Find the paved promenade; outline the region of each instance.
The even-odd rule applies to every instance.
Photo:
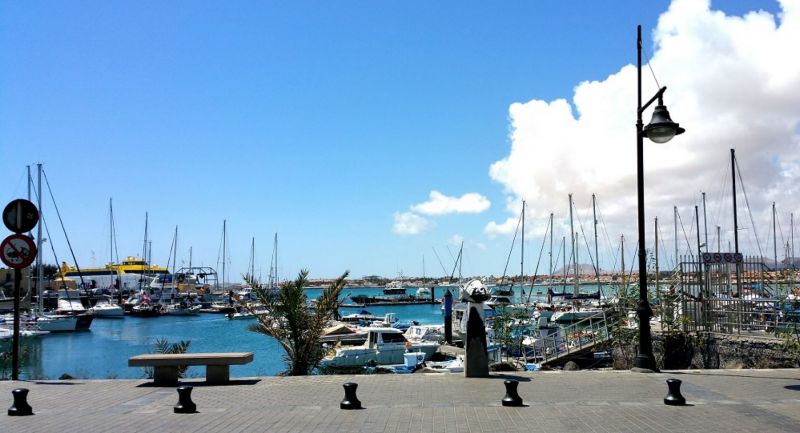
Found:
[[[466,379],[459,374],[286,377],[241,379],[228,386],[205,386],[196,382],[192,396],[199,414],[173,414],[173,407],[177,402],[176,389],[153,387],[145,381],[134,380],[18,382],[0,382],[0,432],[222,432],[502,432],[506,431],[625,432],[657,431],[672,432],[727,432],[800,431],[800,370],[726,370],[673,372],[654,374],[602,371],[519,373],[485,379]],[[18,387],[30,388],[29,401],[36,415],[25,417],[8,417],[5,412],[12,402],[11,390]],[[690,405],[683,407],[665,406],[662,401],[667,391],[665,379],[671,377],[683,380],[682,392]],[[359,383],[358,395],[365,409],[345,412],[338,407],[343,395],[342,384],[348,380]],[[519,392],[527,407],[510,408],[499,405],[504,393],[503,378],[520,379]]]

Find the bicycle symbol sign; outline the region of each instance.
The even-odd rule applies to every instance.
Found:
[[[37,252],[36,247],[32,240],[27,236],[20,234],[15,234],[7,237],[0,244],[0,258],[4,264],[15,269],[21,269],[29,266],[34,261]]]

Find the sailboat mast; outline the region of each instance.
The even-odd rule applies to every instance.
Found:
[[[656,291],[656,295],[660,300],[659,279],[659,241],[658,234],[659,236],[658,220],[657,216],[654,221],[655,241],[655,279]]]
[[[698,206],[695,205],[695,210],[697,231],[696,235],[697,239],[697,256],[698,254],[697,261],[698,279],[701,289],[702,293],[703,281],[703,274],[702,259],[700,238],[699,223],[699,213]]]
[[[563,280],[562,293],[565,292],[566,287],[567,283],[567,273],[566,250],[566,237],[562,235],[562,249],[563,253],[562,262]]]
[[[43,292],[43,270],[41,261],[42,253],[42,228],[44,220],[42,205],[42,165],[40,162],[37,166],[37,205],[39,213],[39,224],[37,224],[37,249],[38,253],[36,259],[37,274],[36,278],[37,296],[37,307],[40,314],[43,310],[43,300],[42,296]]]
[[[553,250],[553,240],[554,236],[553,231],[553,219],[554,215],[551,211],[550,216],[550,239],[549,262],[549,277],[552,282],[553,266],[553,258],[552,254]]]
[[[735,150],[730,148],[731,157],[732,179],[733,214],[734,230],[734,242],[735,252],[738,256],[739,250],[738,227],[736,196],[736,182],[735,159]],[[740,267],[739,263],[736,263],[736,274],[737,282],[736,280],[737,294],[741,294],[740,277]]]
[[[174,275],[176,271],[177,252],[178,246],[178,227],[176,224],[175,231],[175,245],[173,251],[173,265],[172,274]]]
[[[673,211],[674,217],[674,242],[675,262],[675,266],[676,270],[679,266],[678,245],[678,213],[677,206],[673,206],[674,213]]]
[[[773,238],[774,260],[774,266],[776,270],[778,266],[777,255],[777,250],[776,227],[776,212],[775,201],[772,204],[772,212]]]
[[[226,220],[223,220],[223,242],[222,261],[223,279],[222,286],[223,290],[225,289],[226,279],[226,247],[227,249],[226,240]]]
[[[251,244],[251,261],[250,273],[251,285],[254,280],[255,255],[255,239],[256,238],[252,237]]]
[[[31,196],[32,192],[32,181],[31,174],[30,165],[26,165],[27,173],[27,198],[30,203],[33,196]],[[32,281],[32,277],[31,272],[28,272],[28,281],[29,295],[30,293],[30,288],[33,288]],[[37,254],[36,263],[37,271],[39,265],[38,258]],[[32,239],[32,234],[29,230],[28,236]]]
[[[521,229],[522,227],[521,236],[521,250],[520,273],[520,286],[524,291],[524,248],[525,242],[524,244],[525,230],[525,209],[526,203],[523,199],[522,204]]]
[[[595,257],[595,266],[596,282],[598,286],[598,290],[600,289],[599,266],[599,254],[598,239],[597,226],[598,222],[596,214],[596,194],[592,194],[593,219],[594,223]]]
[[[149,216],[147,211],[146,213],[145,227],[144,234],[143,251],[142,256],[145,261],[147,261],[147,254],[148,232],[148,218]]]
[[[703,206],[704,222],[705,245],[705,251],[708,252],[709,250],[708,234],[707,225],[707,220],[706,197],[706,193],[702,191],[702,202]]]
[[[625,267],[624,239],[624,235],[621,235],[620,239],[621,261],[621,276],[622,284],[618,295],[621,299],[623,294],[627,294],[628,286],[627,278]]]
[[[113,204],[112,202],[113,198],[109,198],[109,263],[114,263],[113,252]]]
[[[573,259],[574,277],[575,278],[573,290],[575,295],[579,294],[578,293],[578,271],[577,264],[576,245],[574,228],[573,221],[573,206],[572,195],[571,192],[568,196],[569,202],[570,223],[571,239],[571,254]]]

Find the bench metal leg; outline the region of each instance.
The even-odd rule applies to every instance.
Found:
[[[229,365],[207,365],[206,372],[206,382],[210,384],[225,384],[229,382]]]
[[[155,366],[154,369],[154,384],[158,386],[172,386],[177,385],[178,381],[178,366]]]

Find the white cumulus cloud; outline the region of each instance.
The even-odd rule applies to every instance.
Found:
[[[480,213],[488,209],[491,204],[489,200],[481,194],[475,193],[468,193],[464,194],[460,197],[453,197],[447,196],[435,190],[430,192],[428,201],[410,206],[411,210],[415,212],[427,215],[445,215],[455,213]]]
[[[413,235],[421,233],[428,229],[430,226],[430,222],[423,217],[412,212],[394,212],[394,219],[393,232],[400,235]]]
[[[761,11],[733,17],[712,9],[708,0],[674,0],[653,31],[654,47],[643,47],[651,55],[651,65],[661,85],[669,86],[663,98],[674,120],[686,128],[686,133],[663,145],[645,140],[644,157],[645,196],[648,226],[656,215],[671,224],[673,206],[679,206],[688,232],[694,205],[700,203],[700,191],[707,191],[709,232],[716,225],[723,226],[723,245],[732,230],[729,148],[735,148],[750,205],[764,245],[772,200],[787,214],[799,208],[800,140],[800,55],[795,54],[800,36],[800,0],[782,0],[780,16]],[[512,103],[509,109],[511,146],[508,155],[490,165],[489,176],[503,187],[509,202],[528,201],[530,214],[542,224],[553,210],[559,219],[568,214],[567,193],[575,193],[576,215],[591,215],[591,193],[597,193],[605,224],[612,238],[626,232],[635,240],[636,214],[636,66],[628,63],[601,81],[586,81],[578,84],[570,98]],[[513,233],[520,212],[510,208],[508,220],[488,223],[484,231],[490,235]],[[643,103],[658,90],[647,66],[643,65]],[[740,226],[746,214],[745,200],[738,201]],[[634,43],[618,49],[631,49],[631,59],[635,59]],[[652,108],[643,113],[645,125],[650,119]],[[652,227],[647,241],[652,244]],[[631,42],[637,36],[631,28]]]

